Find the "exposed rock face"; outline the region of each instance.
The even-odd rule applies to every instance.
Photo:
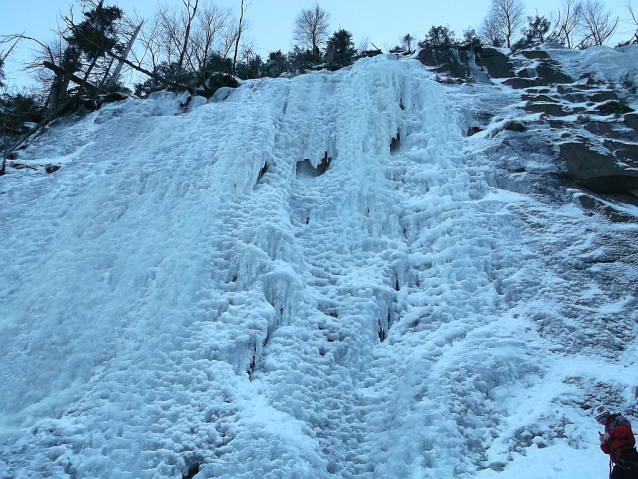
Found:
[[[527,50],[520,53],[526,58],[532,60],[536,59],[541,60],[550,60],[551,58],[547,52],[542,50]]]
[[[603,103],[597,106],[596,109],[599,112],[604,115],[618,115],[635,111],[622,102],[618,101],[611,100]]]
[[[437,73],[448,75],[455,78],[467,80],[475,79],[480,74],[486,75],[490,78],[508,78],[514,76],[513,66],[510,62],[508,56],[497,49],[489,47],[483,47],[469,44],[460,46],[428,46],[419,52],[418,58],[424,65],[434,68]]]
[[[472,78],[471,65],[473,54],[471,46],[461,47],[437,46],[432,46],[421,49],[418,56],[419,60],[426,66],[434,68],[437,73],[442,73],[457,78],[467,79]]]
[[[509,78],[502,83],[515,89],[525,89],[538,86],[545,86],[545,83],[534,78],[530,79],[531,78],[524,78],[517,77],[513,78]]]
[[[584,140],[577,142],[567,142],[560,145],[560,157],[566,162],[567,173],[576,183],[589,189],[603,193],[627,193],[638,188],[638,170],[632,170],[619,164],[613,155],[601,153],[592,149]]]
[[[603,145],[609,150],[613,152],[617,159],[627,163],[629,167],[638,169],[638,145],[634,143],[629,143],[613,140],[606,140]]]
[[[553,84],[564,84],[573,82],[572,78],[561,71],[555,62],[545,61],[539,63],[534,67],[520,71],[518,75],[522,77],[525,77],[532,74],[537,80],[538,84],[542,84],[546,85]]]
[[[554,98],[545,95],[527,94],[523,94],[520,98],[524,101],[535,102],[549,102],[556,103],[559,101]]]
[[[437,73],[445,74],[455,78],[467,80],[475,79],[478,70],[492,79],[507,79],[506,84],[517,89],[556,84],[572,83],[573,79],[560,70],[558,63],[551,59],[546,51],[524,51],[521,58],[528,61],[529,65],[524,65],[515,73],[515,61],[499,49],[468,44],[460,46],[428,46],[419,52],[418,58],[424,65],[434,68]]]
[[[487,70],[487,74],[492,78],[508,78],[514,76],[513,66],[508,56],[495,48],[485,47],[478,52],[476,63],[478,66]]]
[[[566,116],[571,114],[572,112],[563,108],[562,105],[555,103],[533,103],[531,102],[523,108],[530,113],[542,113],[547,114],[553,116]]]
[[[623,117],[627,125],[628,126],[634,130],[638,132],[638,114],[632,113],[631,114],[627,114]]]
[[[488,88],[489,82],[520,91],[521,104],[517,107],[528,115],[517,118],[507,111],[508,100],[504,99],[500,106],[486,106],[487,111],[474,111],[474,119],[480,124],[469,127],[467,135],[485,134],[502,139],[501,143],[494,151],[495,159],[506,158],[501,166],[507,179],[498,179],[497,184],[517,191],[522,190],[526,175],[540,174],[544,176],[542,192],[548,193],[553,187],[557,193],[560,185],[584,189],[578,204],[584,209],[607,216],[610,221],[633,221],[627,213],[608,205],[603,198],[612,198],[616,201],[635,203],[638,189],[638,116],[628,104],[625,93],[619,94],[612,85],[602,83],[589,73],[576,80],[562,70],[561,66],[547,51],[531,50],[508,55],[500,49],[469,47],[428,48],[420,53],[419,60],[427,66],[433,67],[438,74],[451,76],[469,82],[477,80]],[[477,72],[483,74],[485,79],[477,78]],[[492,122],[499,122],[491,127]]]
[[[612,91],[604,91],[602,92],[598,92],[588,96],[589,100],[595,102],[605,102],[611,100],[618,100],[618,97],[616,93]]]

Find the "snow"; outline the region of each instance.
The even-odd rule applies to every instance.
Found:
[[[638,81],[638,45],[630,45],[616,49],[605,46],[592,47],[582,51],[567,49],[551,49],[547,51],[549,55],[559,61],[565,70],[575,78],[586,73],[593,73],[593,77],[619,84],[624,76],[628,76],[636,85]]]
[[[635,267],[608,239],[632,245],[636,225],[616,225],[580,209],[567,191],[561,200],[496,187],[488,135],[465,138],[470,105],[481,100],[468,93],[458,100],[417,61],[380,55],[339,71],[246,82],[234,92],[224,91],[208,102],[165,93],[106,106],[88,117],[54,127],[22,153],[20,160],[64,165],[56,174],[22,173],[0,178],[1,239],[0,266],[0,478],[182,478],[196,465],[199,478],[330,478],[529,477],[530,467],[545,479],[575,472],[581,477],[599,477],[606,469],[606,457],[597,451],[597,425],[581,407],[614,391],[618,408],[632,404],[637,375],[628,364],[636,349]],[[326,156],[332,160],[325,174],[302,166],[305,159],[316,168]]]

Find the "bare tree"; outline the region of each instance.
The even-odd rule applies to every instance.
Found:
[[[613,33],[618,25],[619,17],[614,20],[610,11],[606,11],[603,3],[598,0],[586,0],[583,4],[579,25],[582,31],[583,37],[577,46],[583,49],[592,46],[600,46],[605,44],[605,43]]]
[[[2,81],[5,78],[3,70],[4,64],[10,54],[20,40],[18,37],[5,55],[4,51],[0,51],[0,117],[2,128],[3,161],[0,170],[0,176],[4,175],[6,171],[6,166],[8,158],[8,146],[9,139],[7,129],[5,106],[5,100],[7,96],[7,85]]]
[[[181,75],[184,69],[184,62],[191,63],[190,55],[187,55],[191,30],[193,22],[196,16],[199,0],[195,0],[195,4],[191,5],[191,0],[182,0],[185,9],[170,8],[166,5],[159,5],[156,15],[156,21],[158,25],[158,33],[160,37],[160,45],[163,51],[163,55],[168,64],[176,64],[176,75]]]
[[[325,44],[328,38],[328,26],[329,14],[321,8],[316,2],[312,9],[305,9],[300,12],[295,21],[295,26],[293,34],[295,41],[299,42],[301,46],[312,51],[313,54],[318,54],[320,45]]]
[[[567,0],[563,0],[560,10],[558,12],[558,18],[554,23],[554,28],[549,37],[563,44],[569,48],[573,48],[576,44],[575,36],[581,20],[583,5],[581,1]]]
[[[191,43],[196,70],[202,73],[204,81],[206,77],[206,68],[209,61],[214,53],[218,52],[222,43],[223,31],[229,28],[230,14],[230,9],[222,9],[215,5],[205,5],[200,10],[194,30],[191,34]]]
[[[626,7],[628,9],[634,25],[635,31],[632,38],[628,42],[628,44],[638,44],[638,12],[635,12],[631,1],[627,0]]]
[[[512,42],[516,33],[524,23],[525,18],[524,13],[524,5],[522,0],[492,0],[490,8],[481,28],[485,39],[496,39],[501,38],[507,47],[511,48]]]
[[[360,39],[357,49],[361,55],[362,54],[367,51],[368,51],[370,43],[370,39],[369,36],[365,36]]]
[[[408,52],[411,52],[412,50],[413,43],[415,39],[409,33],[402,37],[402,45],[406,48]]]
[[[496,18],[488,14],[483,20],[479,29],[479,34],[484,43],[497,47],[501,47],[504,43],[504,39],[502,36],[502,32]]]
[[[183,43],[182,50],[181,50],[177,68],[178,72],[181,72],[183,66],[184,58],[188,49],[188,44],[190,36],[191,28],[196,15],[199,2],[199,0],[195,0],[195,6],[191,5],[191,0],[188,0],[188,4],[185,0],[183,0],[183,3],[186,8],[187,12],[187,19]]]
[[[245,27],[244,26],[244,15],[245,11],[244,0],[241,0],[240,16],[236,32],[236,36],[234,53],[233,62],[233,75],[236,71],[236,65],[239,47],[240,40]]]
[[[175,63],[176,74],[181,75],[185,67],[185,62],[190,65],[191,61],[190,55],[186,55],[189,51],[189,42],[192,25],[197,13],[199,0],[195,0],[195,5],[191,5],[191,0],[182,0],[184,7],[183,9],[169,8],[168,5],[159,5],[156,13],[157,33],[162,59],[170,65]]]
[[[160,30],[161,24],[156,17],[151,20],[144,22],[138,40],[142,48],[138,50],[133,49],[132,57],[139,66],[143,66],[153,71],[157,69],[162,60],[162,42]]]
[[[4,51],[0,51],[0,87],[4,86],[3,85],[2,80],[5,78],[3,68],[6,60],[17,45],[21,39],[22,38],[16,38],[12,45],[9,49],[5,55]]]

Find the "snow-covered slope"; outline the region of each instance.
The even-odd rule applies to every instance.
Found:
[[[578,191],[555,188],[543,196],[536,187],[498,188],[515,180],[494,177],[494,137],[465,137],[472,108],[487,100],[470,86],[453,89],[435,82],[431,73],[416,60],[380,56],[341,71],[247,82],[222,102],[192,101],[185,114],[178,98],[168,94],[111,105],[79,121],[55,127],[20,155],[23,162],[63,164],[55,174],[8,175],[0,179],[0,478],[320,478],[565,477],[603,477],[608,464],[597,448],[597,427],[584,408],[601,399],[624,409],[634,403],[637,268],[626,252],[636,246],[636,223],[612,223],[571,201]]]

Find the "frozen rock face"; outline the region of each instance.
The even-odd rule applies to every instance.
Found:
[[[174,94],[110,105],[82,120],[52,128],[20,155],[23,164],[63,166],[52,174],[23,169],[0,179],[2,250],[0,254],[0,478],[308,478],[505,477],[501,471],[539,470],[539,477],[553,477],[566,456],[576,463],[570,471],[604,475],[607,461],[597,454],[596,426],[587,411],[597,400],[628,410],[638,378],[631,365],[636,351],[636,207],[561,186],[553,150],[543,138],[527,136],[529,128],[505,128],[506,118],[496,118],[519,94],[490,84],[443,86],[420,62],[377,56],[337,72],[247,82],[231,94],[186,112]],[[628,221],[614,224],[604,212],[584,206],[584,196],[623,213]],[[484,132],[465,136],[484,117]]]

